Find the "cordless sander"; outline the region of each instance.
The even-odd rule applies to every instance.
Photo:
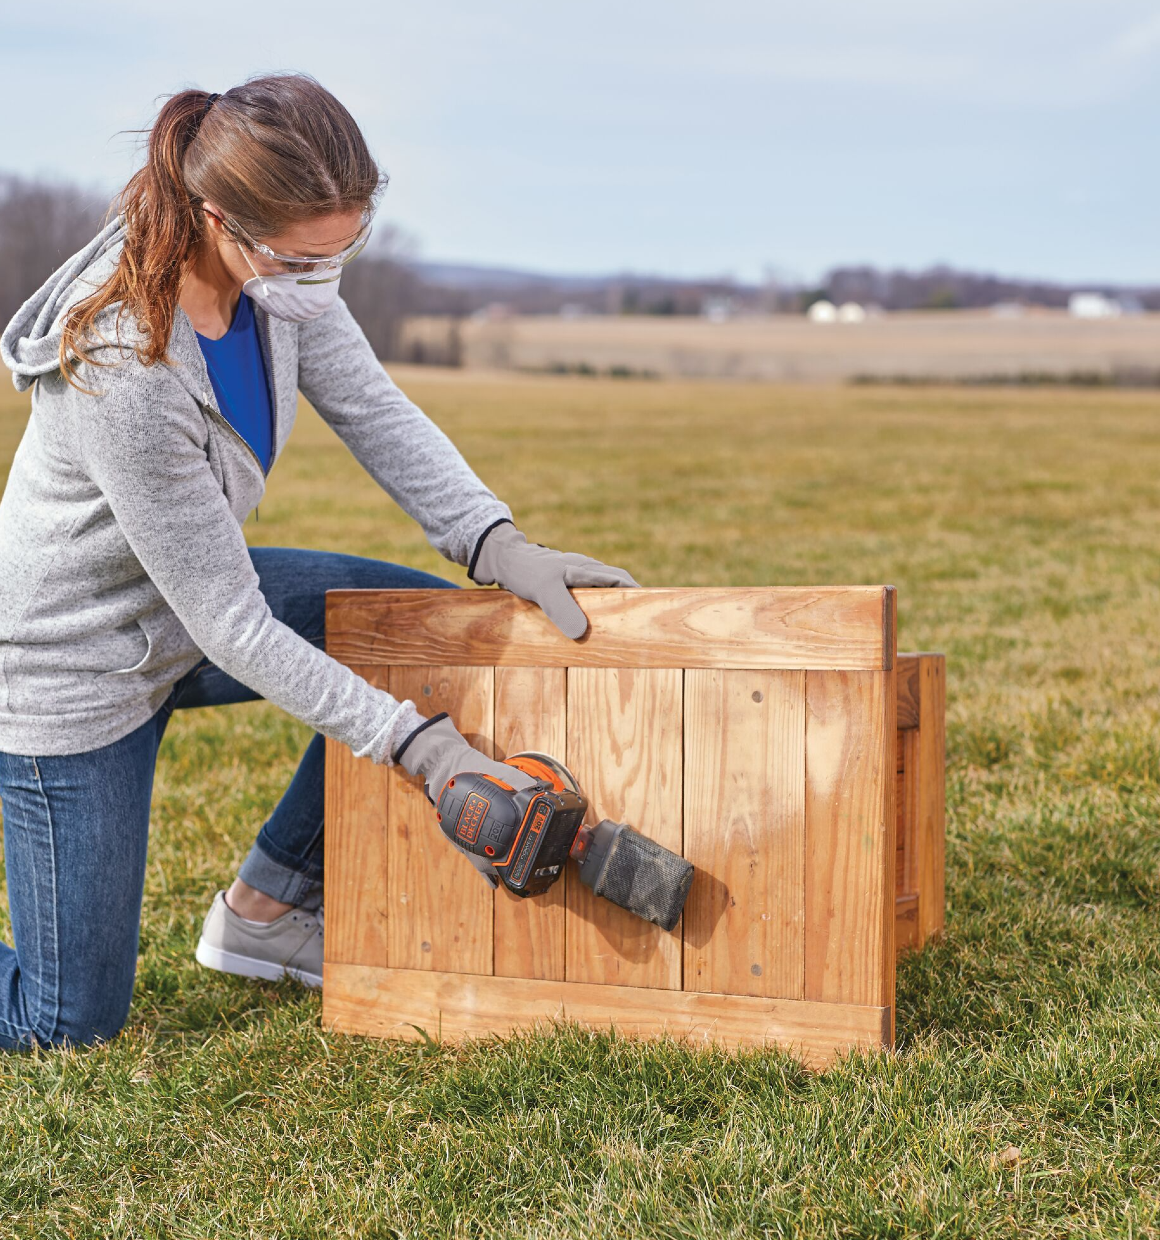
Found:
[[[491,861],[498,881],[520,898],[543,894],[560,878],[569,857],[577,863],[580,880],[596,894],[669,931],[679,920],[693,876],[691,863],[624,824],[605,819],[594,826],[583,824],[589,805],[569,770],[557,760],[543,753],[525,752],[506,758],[505,763],[535,779],[532,785],[518,789],[496,777],[476,772],[460,773],[447,781],[436,801],[437,816],[444,834],[462,849]]]

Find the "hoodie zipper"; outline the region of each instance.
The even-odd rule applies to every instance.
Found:
[[[270,392],[271,414],[271,467],[277,452],[277,396],[276,381],[273,362],[269,318],[265,311],[261,311],[263,322],[263,335],[265,346],[265,360]]]
[[[277,450],[277,415],[276,382],[274,374],[268,317],[263,313],[263,340],[265,347],[265,361],[268,381],[270,389],[271,416],[271,466]],[[207,402],[207,406],[225,428],[245,449],[259,467],[264,479],[268,478],[269,471],[262,463],[250,444],[212,403]],[[255,520],[260,522],[260,505],[255,506]]]
[[[236,430],[216,407],[211,404],[207,403],[206,407],[215,417],[232,437],[236,439],[257,464],[265,479],[268,475],[256,453],[251,446]],[[255,520],[260,520],[259,511],[260,505],[255,505]]]

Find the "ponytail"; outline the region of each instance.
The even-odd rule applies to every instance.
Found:
[[[180,285],[205,228],[188,195],[182,171],[184,157],[208,111],[209,92],[188,89],[167,99],[149,133],[147,161],[120,193],[116,206],[124,221],[125,238],[119,265],[110,280],[71,310],[64,327],[59,354],[62,372],[74,387],[81,342],[98,335],[95,320],[109,306],[121,302],[116,321],[118,331],[125,311],[133,310],[143,341],[134,348],[139,359],[146,365],[168,360],[167,345],[171,334]],[[109,365],[89,358],[94,365]]]
[[[65,321],[59,355],[61,371],[69,383],[85,392],[75,377],[80,360],[102,366],[86,348],[98,340],[111,344],[96,328],[96,319],[109,307],[120,303],[115,323],[119,340],[122,316],[132,313],[138,333],[134,351],[142,364],[169,363],[168,349],[181,285],[207,234],[201,204],[208,197],[255,238],[272,235],[295,223],[341,209],[369,209],[386,183],[356,123],[340,102],[313,79],[304,75],[280,75],[252,80],[219,95],[199,90],[180,91],[165,102],[149,132],[146,164],[126,184],[115,205],[123,220],[124,242],[117,269],[105,284],[72,307]]]

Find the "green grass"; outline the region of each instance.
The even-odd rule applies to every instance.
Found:
[[[0,1235],[97,1237],[692,1236],[1160,1236],[1160,641],[1160,403],[1153,394],[1073,390],[807,389],[538,378],[493,379],[412,373],[404,381],[537,539],[625,564],[645,584],[893,583],[899,587],[901,646],[945,650],[949,657],[948,926],[944,939],[903,962],[898,983],[898,1052],[850,1059],[815,1077],[779,1053],[721,1054],[566,1030],[460,1047],[388,1044],[320,1032],[318,997],[291,984],[251,984],[197,968],[192,947],[212,890],[227,881],[292,771],[306,730],[263,704],[176,717],[160,757],[136,997],[127,1032],[93,1051],[0,1056]],[[254,542],[324,547],[394,558],[464,581],[362,474],[328,430],[306,413],[250,533]],[[26,403],[0,396],[0,462],[16,448]]]

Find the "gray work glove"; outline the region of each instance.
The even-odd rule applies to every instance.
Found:
[[[567,587],[587,586],[602,587],[640,587],[626,570],[604,564],[590,557],[574,552],[563,553],[538,544],[529,544],[525,536],[509,521],[505,519],[490,527],[480,538],[468,570],[469,579],[481,585],[494,584],[539,605],[547,617],[569,638],[579,639],[589,626],[587,618]]]
[[[536,782],[534,778],[514,767],[489,758],[471,746],[459,732],[445,711],[427,720],[406,737],[392,756],[409,774],[423,776],[427,798],[434,804],[450,778],[461,772],[478,772],[501,779],[518,790]],[[469,852],[450,839],[453,847],[467,857],[493,888],[499,885],[492,862],[486,857]]]

